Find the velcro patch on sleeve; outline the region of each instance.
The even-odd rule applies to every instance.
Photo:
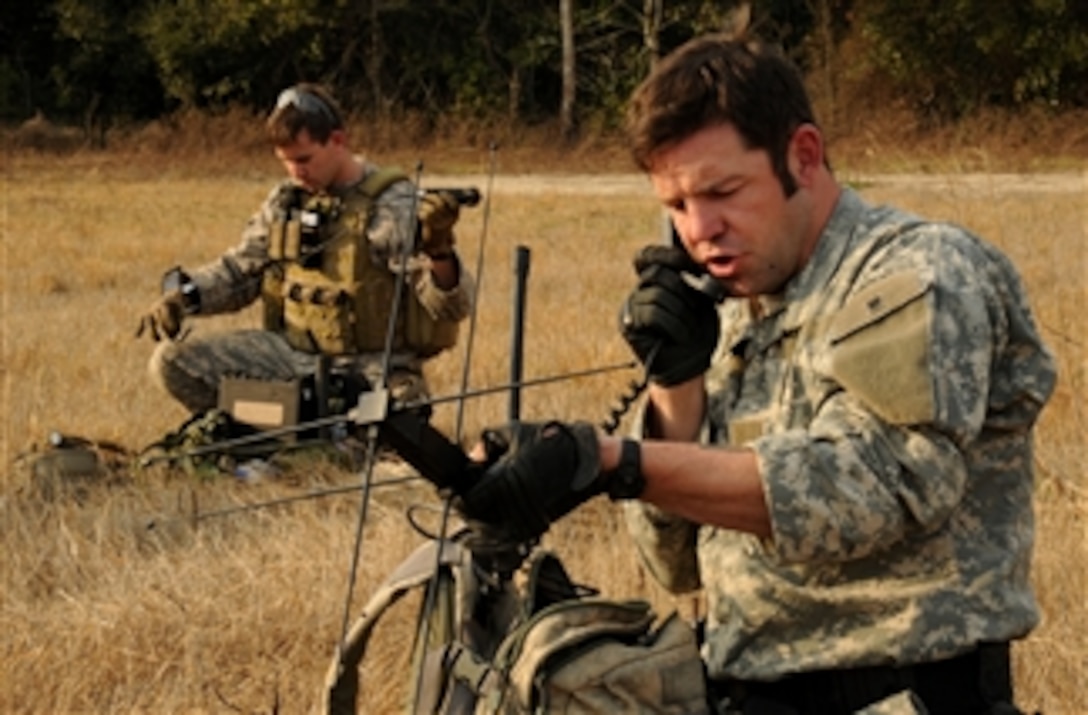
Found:
[[[929,299],[929,287],[916,272],[902,272],[877,281],[850,298],[831,322],[829,335],[831,344],[830,365],[831,376],[849,392],[856,395],[868,408],[889,423],[904,425],[931,421],[935,416],[934,384],[929,359],[932,319],[932,305]]]
[[[763,436],[770,421],[769,410],[765,410],[755,414],[731,420],[728,424],[728,443],[733,446],[741,447]]]

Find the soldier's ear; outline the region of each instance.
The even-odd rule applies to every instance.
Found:
[[[822,134],[814,124],[804,123],[797,128],[790,140],[788,152],[788,162],[790,171],[799,186],[806,186],[810,184],[815,172],[824,164],[824,150]]]
[[[347,138],[345,130],[341,129],[334,129],[330,134],[327,143],[332,146],[338,148],[346,146]]]

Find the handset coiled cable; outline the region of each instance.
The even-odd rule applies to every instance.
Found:
[[[627,389],[619,395],[615,404],[609,410],[608,417],[600,423],[600,427],[607,435],[612,435],[618,428],[622,419],[629,411],[632,406],[648,387],[650,370],[661,346],[660,341],[651,351],[646,361],[642,378],[638,380],[631,380],[628,384]]]

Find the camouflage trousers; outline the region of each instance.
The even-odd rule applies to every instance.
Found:
[[[244,330],[196,337],[192,336],[183,341],[165,341],[159,344],[150,360],[149,371],[153,381],[194,414],[217,407],[220,381],[227,377],[284,381],[312,377],[318,369],[318,356],[291,348],[280,334],[262,330]],[[429,394],[422,372],[422,361],[413,355],[395,354],[391,357],[388,383],[392,398],[399,402],[410,402],[425,399]],[[380,383],[382,367],[380,354],[369,353],[332,358],[335,369],[352,371],[366,378],[370,384]]]

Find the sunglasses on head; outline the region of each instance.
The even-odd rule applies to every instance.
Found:
[[[276,110],[289,106],[293,106],[305,114],[323,116],[335,125],[340,123],[330,106],[319,96],[311,92],[292,87],[282,91],[276,100]]]

